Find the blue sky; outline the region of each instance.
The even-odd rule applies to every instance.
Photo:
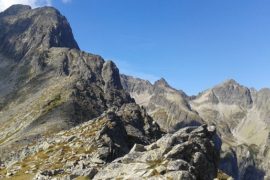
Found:
[[[141,0],[73,0],[67,3],[55,0],[50,2],[67,17],[72,27],[76,39],[81,49],[85,51],[100,55],[115,62],[122,73],[137,76],[153,81],[163,77],[175,88],[184,90],[187,94],[192,95],[231,78],[246,86],[255,88],[270,87],[270,10],[270,0],[264,0]]]

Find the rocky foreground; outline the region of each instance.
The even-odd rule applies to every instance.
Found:
[[[217,169],[219,157],[219,154],[217,150],[212,139],[215,134],[215,128],[204,125],[198,128],[192,127],[188,127],[180,130],[173,134],[167,134],[157,141],[149,145],[145,146],[136,143],[129,153],[123,157],[117,159],[98,172],[94,179],[100,179],[104,178],[112,179],[116,177],[124,179],[138,178],[137,179],[143,178],[150,179],[189,179],[191,180],[200,179],[204,180],[217,178]]]
[[[134,104],[128,104],[116,113],[112,111],[106,112],[101,116],[69,130],[60,132],[52,137],[45,138],[34,144],[30,145],[21,151],[21,156],[14,159],[8,164],[2,166],[0,173],[1,177],[14,179],[18,178],[43,180],[48,179],[73,179],[77,178],[96,179],[186,179],[194,180],[197,179],[205,180],[214,179],[217,175],[217,170],[219,158],[218,146],[214,144],[215,135],[215,126],[208,127],[204,125],[200,127],[186,127],[172,134],[166,134],[162,138],[158,139],[161,135],[158,126],[152,125],[147,123],[150,119]],[[137,119],[138,116],[142,116],[142,119]]]

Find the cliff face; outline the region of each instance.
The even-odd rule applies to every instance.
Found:
[[[133,176],[135,172],[131,171],[125,171],[126,174],[119,174],[115,166],[142,167],[140,174],[135,174],[139,178],[162,178],[211,179],[217,176],[217,163],[219,159],[219,145],[215,143],[215,128],[204,125],[198,128],[190,127],[173,134],[168,134],[161,138],[164,133],[160,130],[160,126],[148,114],[145,108],[140,107],[123,87],[128,87],[127,83],[122,85],[118,69],[112,61],[105,61],[102,57],[81,51],[73,37],[71,29],[66,19],[56,9],[48,7],[32,9],[28,6],[15,5],[0,14],[0,134],[0,178],[39,179],[50,179],[55,178],[66,179],[87,178],[101,179],[104,175],[109,178],[123,178]],[[184,95],[176,101],[183,103],[183,111],[192,121],[198,114],[191,110]],[[172,90],[165,82],[161,81],[151,91],[160,92],[159,96],[165,95]],[[178,104],[165,101],[165,105],[171,103],[172,107],[170,112],[178,108]],[[152,110],[164,101],[155,101]],[[184,125],[175,123],[172,130]],[[159,86],[169,88],[164,91]]]
[[[220,169],[237,179],[262,179],[269,176],[269,134],[270,130],[269,125],[269,107],[270,89],[263,89],[258,91],[244,87],[233,80],[229,80],[203,92],[195,97],[189,97],[181,91],[176,90],[168,85],[164,79],[160,80],[153,84],[143,80],[123,75],[122,76],[123,87],[128,90],[137,103],[146,107],[148,113],[152,115],[155,121],[160,125],[162,129],[173,132],[179,128],[176,124],[183,124],[195,122],[199,123],[203,122],[209,124],[213,124],[217,127],[217,131],[221,138],[222,142],[222,160],[220,164]]]

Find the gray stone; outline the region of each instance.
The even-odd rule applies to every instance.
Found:
[[[186,162],[180,159],[174,161],[170,161],[167,165],[167,170],[170,171],[186,170],[187,171],[189,170],[189,166],[191,166]]]
[[[144,152],[146,150],[144,146],[139,144],[134,144],[133,148],[130,150],[130,153],[137,152]]]
[[[198,179],[205,180],[214,179],[217,174],[217,170],[216,165],[219,159],[219,153],[212,142],[212,134],[208,130],[207,126],[202,126],[197,128],[188,128],[182,129],[173,134],[168,134],[156,142],[152,143],[155,145],[149,145],[144,147],[142,152],[134,151],[136,150],[131,151],[125,156],[114,161],[104,168],[100,170],[94,178],[94,179],[98,179],[102,177],[110,179],[116,177],[127,179],[131,177],[136,178],[149,178],[155,179],[155,177],[162,179],[170,178],[173,179],[185,179],[189,180]],[[163,155],[164,149],[170,149],[166,155]],[[203,156],[203,154],[207,154],[207,158]],[[148,148],[152,146],[156,148]]]
[[[91,179],[96,175],[97,171],[97,169],[95,168],[89,167],[91,168],[82,168],[84,169],[78,168],[72,171],[72,174],[79,176],[83,176],[87,177]]]
[[[186,171],[173,171],[175,172],[170,172],[165,175],[167,179],[171,179],[186,180],[196,180],[196,179],[193,175]]]

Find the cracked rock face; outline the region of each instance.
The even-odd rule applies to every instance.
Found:
[[[197,128],[191,127],[184,128],[172,134],[168,134],[152,144],[146,146],[135,144],[131,151],[123,157],[117,159],[104,168],[100,170],[94,178],[95,179],[117,178],[124,179],[135,178],[158,179],[198,179],[205,180],[214,179],[217,175],[217,169],[219,157],[219,154],[215,147],[214,143],[212,139],[215,134],[215,131],[208,130],[206,125]]]

